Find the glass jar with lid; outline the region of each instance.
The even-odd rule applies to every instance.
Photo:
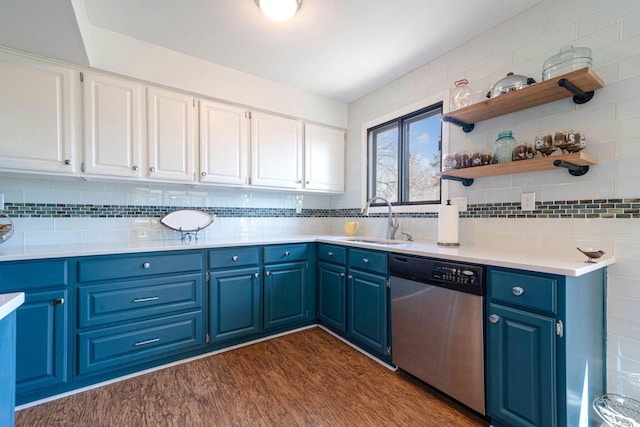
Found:
[[[506,163],[512,161],[512,153],[516,146],[516,141],[513,136],[512,131],[504,131],[499,133],[497,138],[494,144],[494,158],[497,163]]]
[[[551,57],[544,63],[542,77],[542,81],[547,80],[573,71],[592,66],[592,52],[590,48],[586,47],[575,47],[571,44],[560,49],[559,53]]]
[[[472,97],[473,93],[471,89],[468,85],[468,81],[466,79],[462,79],[454,82],[456,87],[451,91],[450,110],[452,111],[468,106],[472,104]]]

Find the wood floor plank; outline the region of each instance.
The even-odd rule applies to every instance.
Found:
[[[232,426],[440,426],[487,426],[487,422],[439,395],[417,380],[402,372],[391,372],[319,328],[313,328],[249,346],[175,366],[16,412],[16,427],[60,426],[115,427],[165,426],[169,427]]]

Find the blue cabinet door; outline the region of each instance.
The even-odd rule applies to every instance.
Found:
[[[261,331],[261,286],[260,271],[259,267],[219,271],[210,274],[209,302],[209,328],[212,342],[218,342],[253,334]]]
[[[3,384],[0,388],[0,425],[5,426],[14,426],[15,395],[15,383],[16,355],[15,351],[16,339],[16,312],[12,312],[0,320],[0,384]]]
[[[30,292],[25,293],[25,302],[17,311],[17,332],[16,355],[17,359],[16,374],[16,395],[20,395],[67,382],[68,376],[67,370],[68,340],[68,313],[67,290],[52,290],[54,291]]]
[[[342,333],[346,333],[346,271],[345,267],[328,263],[318,263],[318,316],[320,323],[338,331]]]
[[[347,336],[351,339],[380,355],[386,355],[387,351],[387,282],[386,277],[351,269],[349,271],[347,301],[348,306],[347,315]]]
[[[265,266],[264,285],[264,328],[269,329],[307,320],[309,316],[307,304],[307,262],[296,262],[291,263]]]
[[[488,413],[496,425],[519,426],[540,426],[551,427],[556,426],[556,348],[555,319],[496,304],[489,304],[487,315],[489,319],[486,326],[487,336],[487,387],[489,391],[487,405]]]

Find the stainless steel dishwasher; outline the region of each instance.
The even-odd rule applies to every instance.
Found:
[[[392,339],[392,360],[395,365],[481,414],[485,415],[483,299],[485,284],[484,266],[465,264],[429,258],[396,254],[391,254],[390,259],[390,268]]]

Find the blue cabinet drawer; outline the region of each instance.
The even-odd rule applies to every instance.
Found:
[[[290,244],[288,245],[276,245],[264,247],[264,260],[265,264],[274,263],[278,263],[298,261],[307,261],[307,244]]]
[[[349,248],[349,267],[357,269],[386,275],[388,270],[388,261],[386,253],[382,252],[364,250]]]
[[[171,274],[192,271],[200,271],[203,267],[203,255],[199,252],[128,254],[82,258],[77,263],[77,282],[83,282],[118,279],[130,277],[142,277],[161,274]]]
[[[346,255],[347,251],[346,247],[334,245],[320,243],[318,246],[318,259],[320,260],[342,265],[346,264]]]
[[[82,286],[77,289],[78,301],[78,319],[79,327],[89,327],[114,322],[136,319],[148,316],[167,314],[173,311],[199,309],[202,305],[203,292],[202,287],[202,274],[196,273],[162,278],[137,280],[133,281]]]
[[[557,280],[550,277],[544,277],[499,270],[491,270],[489,277],[489,297],[492,302],[499,302],[512,306],[538,310],[550,313],[556,313],[557,307]]]
[[[203,320],[201,311],[170,316],[163,318],[97,330],[78,334],[78,374],[84,374],[116,368],[129,364],[138,363],[204,345]]]
[[[69,259],[48,259],[46,260],[0,262],[0,289],[2,292],[14,290],[24,291],[32,289],[52,287],[67,287],[71,281],[69,271]]]
[[[260,249],[257,247],[233,247],[231,248],[213,249],[209,251],[208,256],[209,269],[223,269],[240,267],[255,266],[260,264]]]

